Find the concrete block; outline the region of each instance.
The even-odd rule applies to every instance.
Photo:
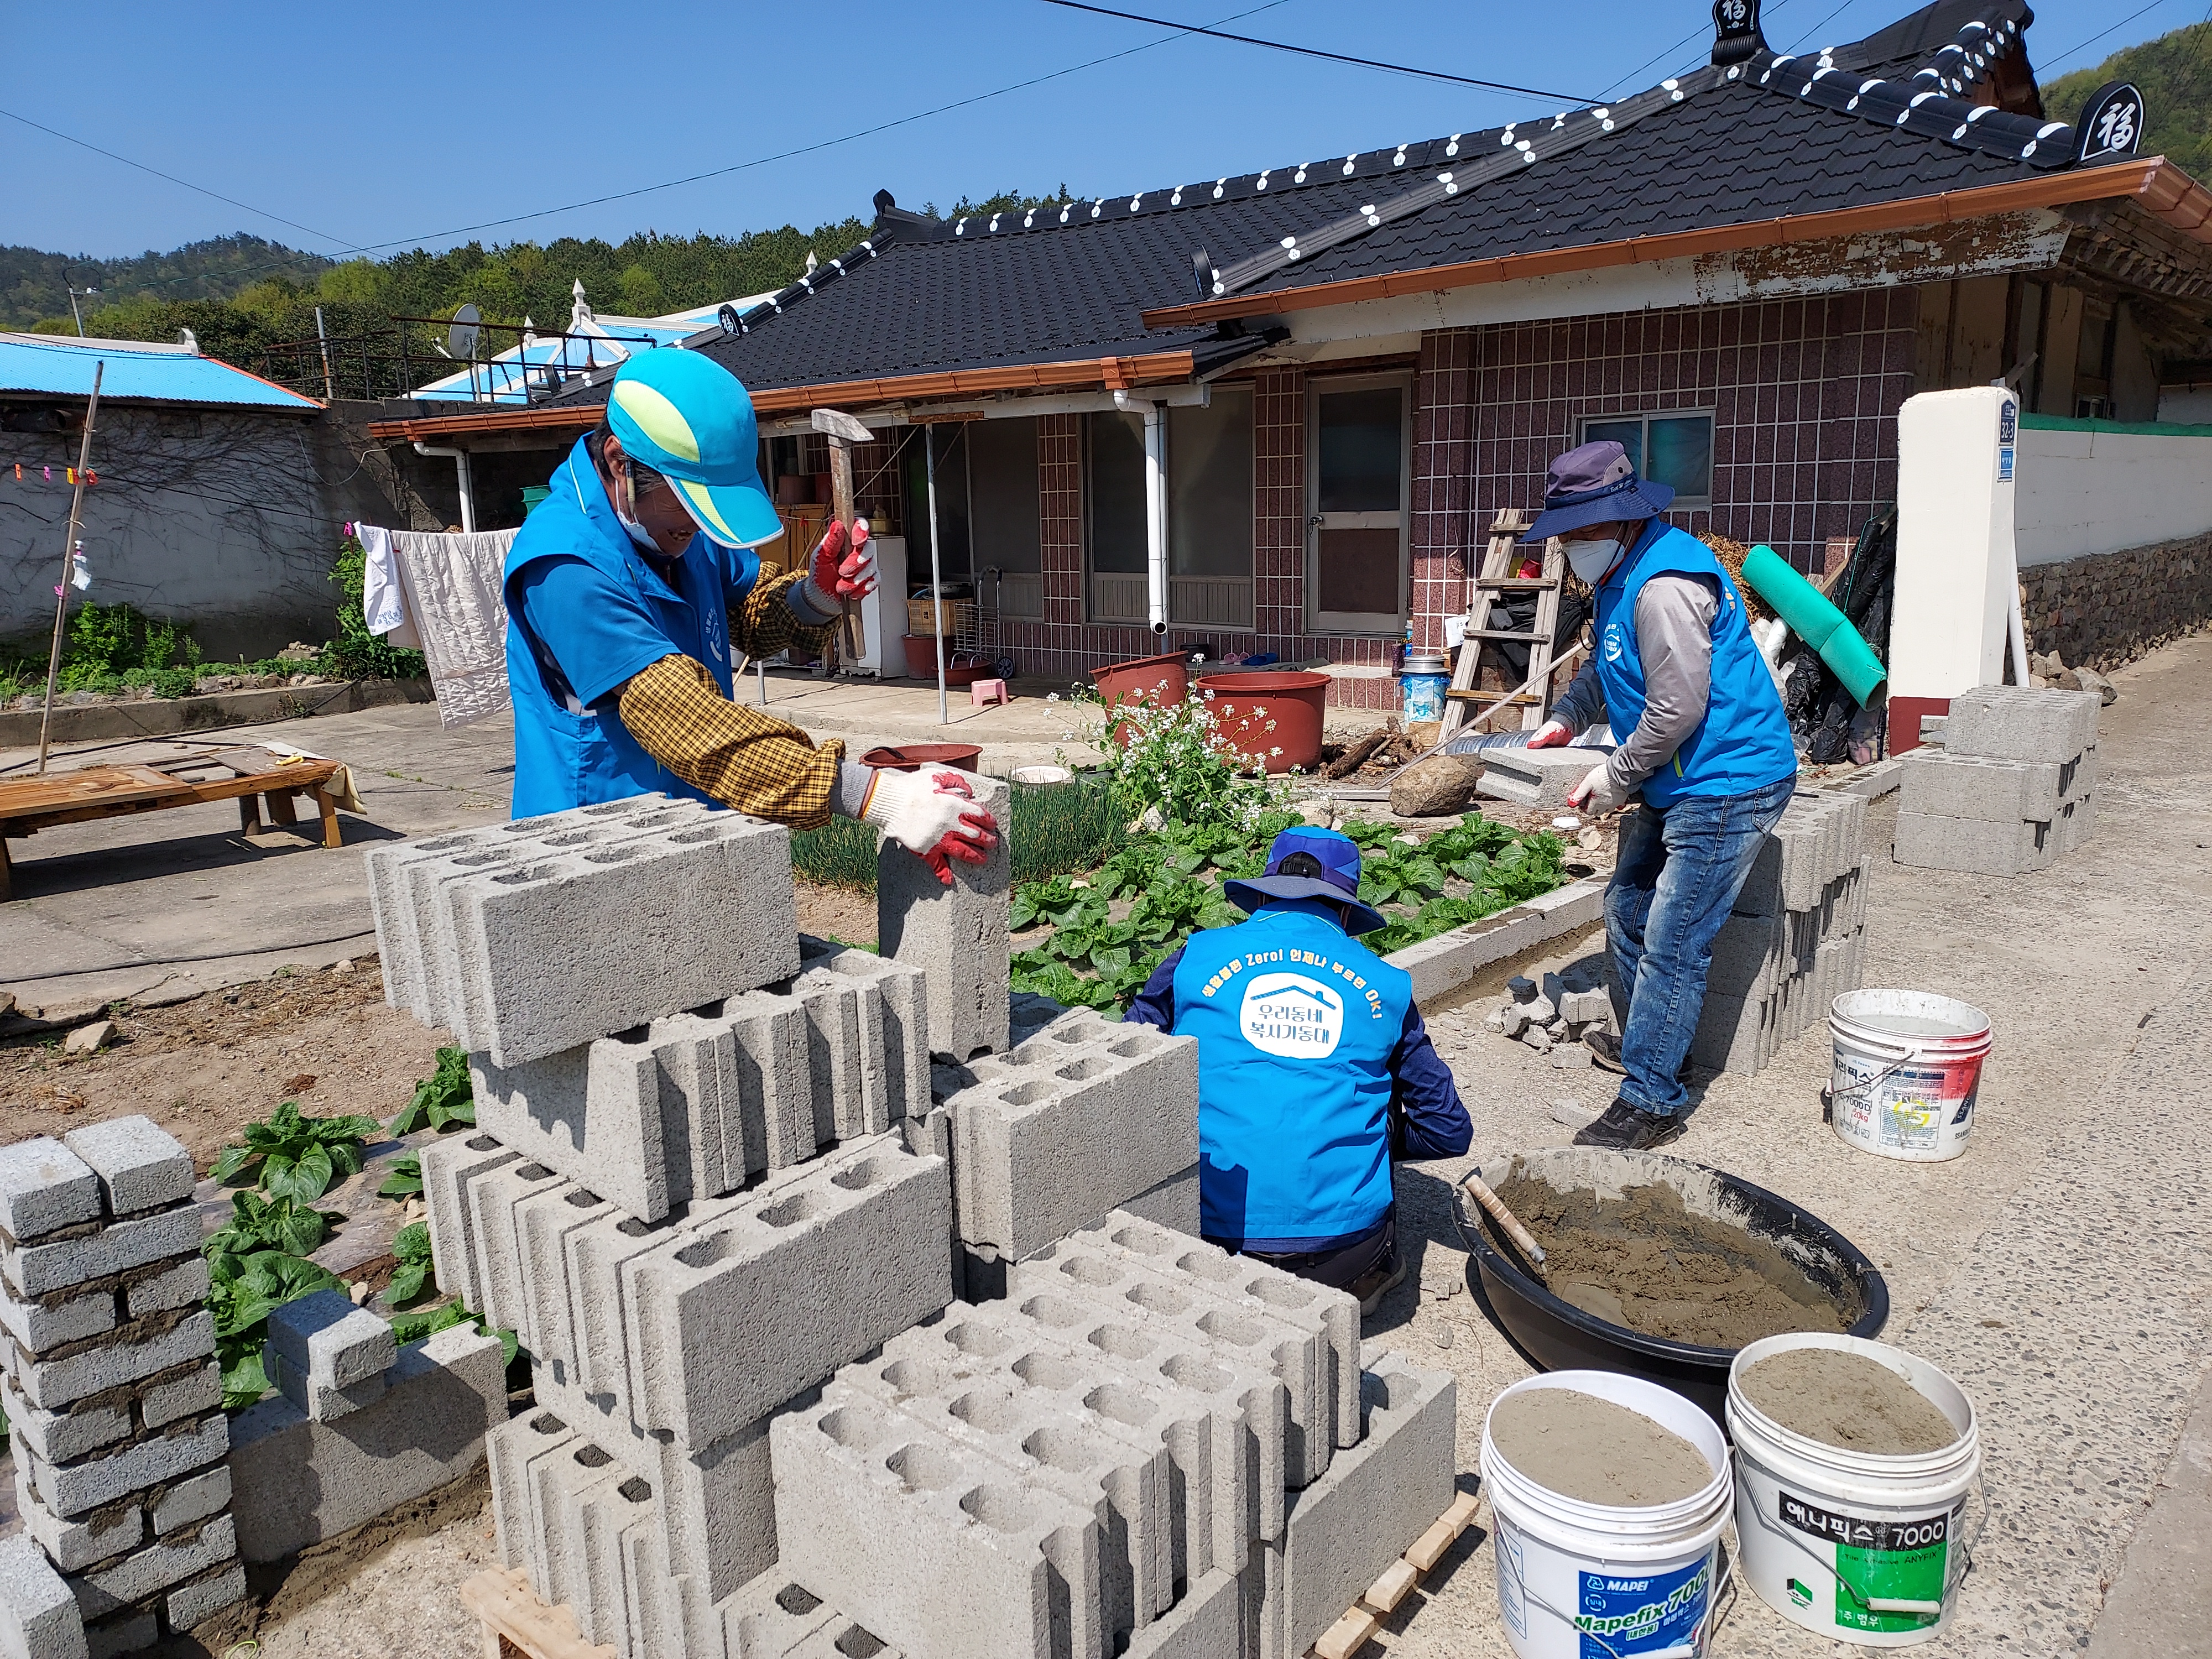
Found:
[[[513,1067],[498,1067],[484,1052],[471,1054],[471,1075],[479,1128],[531,1162],[583,1182],[643,1219],[658,1219],[692,1196],[688,1158],[673,1193],[657,1063],[648,1040],[651,1026],[641,1026]]]
[[[1954,696],[1948,713],[1943,738],[1945,749],[1952,754],[2064,763],[2095,743],[2100,698],[2097,693],[2002,686],[1983,686]]]
[[[619,1600],[611,1610],[596,1606],[583,1505],[592,1496],[634,1477],[604,1449],[580,1437],[531,1462],[529,1474],[536,1537],[542,1557],[544,1583],[538,1593],[549,1604],[567,1604],[574,1613],[580,1631],[592,1642],[607,1641],[606,1614],[619,1623],[627,1623],[626,1604]]]
[[[883,1133],[901,1118],[926,1112],[929,1105],[927,980],[916,967],[865,951],[801,936],[802,971],[790,989],[807,1007],[811,1029],[811,1084],[817,1112],[829,1109],[817,1132],[818,1139],[846,1139],[862,1134]]]
[[[76,1572],[137,1547],[148,1537],[146,1511],[137,1501],[109,1507],[78,1520],[64,1521],[52,1515],[31,1488],[27,1470],[19,1464],[14,1475],[17,1507],[25,1530],[64,1572]]]
[[[330,1423],[380,1399],[387,1385],[382,1374],[374,1375],[343,1389],[314,1381],[310,1375],[283,1358],[272,1345],[264,1345],[263,1352],[264,1375],[286,1399],[316,1421]]]
[[[142,1115],[116,1119],[69,1132],[63,1140],[98,1176],[108,1213],[119,1216],[151,1210],[190,1199],[196,1180],[191,1159],[182,1145]]]
[[[167,1535],[182,1527],[218,1513],[229,1504],[233,1482],[227,1465],[179,1481],[155,1497],[152,1505],[152,1528],[157,1534]]]
[[[524,1317],[525,1297],[520,1243],[516,1229],[516,1207],[532,1194],[565,1185],[557,1172],[536,1163],[505,1163],[480,1172],[467,1183],[465,1194],[471,1209],[472,1241],[476,1252],[475,1275],[483,1302],[477,1309],[493,1328],[515,1328]]]
[[[927,1431],[925,1425],[884,1406],[857,1398],[781,1414],[772,1423],[781,1566],[793,1579],[916,1659],[1032,1659],[1038,1654],[1099,1659],[1111,1651],[1098,1625],[1100,1538],[1095,1516],[1048,1489],[1007,1478],[1006,1469]],[[880,1547],[886,1536],[899,1540],[895,1552]]]
[[[1009,785],[1002,780],[970,775],[966,779],[977,801],[1000,823],[1000,839],[981,866],[952,860],[953,884],[945,887],[925,861],[892,842],[879,842],[878,879],[878,943],[882,953],[926,974],[928,1037],[933,1050],[962,1061],[981,1051],[1001,1052],[1009,1046],[1010,979],[1008,931],[1011,876]]]
[[[1785,912],[1761,915],[1731,914],[1714,938],[1707,976],[1706,995],[1736,1000],[1762,998],[1769,993],[1789,962],[1790,933]]]
[[[173,1632],[186,1632],[228,1607],[246,1599],[247,1585],[243,1565],[234,1563],[170,1591],[163,1602],[168,1626]]]
[[[132,1382],[212,1353],[214,1343],[213,1316],[204,1310],[142,1340],[73,1351],[60,1358],[19,1359],[14,1368],[15,1380],[24,1398],[32,1405],[55,1411],[73,1401]]]
[[[1450,1504],[1455,1485],[1455,1381],[1449,1373],[1421,1370],[1395,1353],[1370,1345],[1360,1386],[1365,1430],[1356,1445],[1340,1451],[1324,1475],[1298,1494],[1290,1510],[1284,1551],[1285,1652],[1302,1655]]]
[[[795,975],[799,962],[787,829],[732,812],[719,812],[680,829],[462,878],[450,891],[467,1047],[489,1051],[496,1065],[512,1067],[616,1031]]]
[[[1126,1200],[1120,1207],[1136,1218],[1195,1238],[1201,1226],[1201,1197],[1199,1166],[1195,1164],[1135,1197]]]
[[[147,1429],[160,1429],[181,1419],[216,1410],[222,1401],[221,1368],[211,1358],[206,1364],[144,1387],[139,1397],[139,1414]]]
[[[50,1137],[38,1136],[0,1148],[0,1231],[18,1244],[70,1226],[100,1218],[102,1196],[97,1176],[76,1154]]]
[[[516,1160],[516,1154],[487,1133],[439,1139],[423,1146],[419,1153],[428,1230],[438,1283],[456,1295],[465,1307],[475,1312],[483,1310],[484,1293],[477,1275],[474,1212],[465,1198],[468,1183],[482,1172]]]
[[[2052,818],[2062,802],[2061,775],[2070,769],[2052,763],[2008,760],[1954,754],[1941,750],[1917,750],[1899,758],[1904,777],[1899,810],[1901,813],[1984,820],[2008,823]]]
[[[577,1385],[590,1394],[618,1399],[628,1413],[630,1402],[628,1336],[624,1319],[624,1295],[621,1277],[624,1264],[632,1258],[669,1244],[680,1231],[669,1223],[647,1224],[614,1212],[567,1232],[562,1242],[568,1278]]]
[[[1272,1543],[1255,1549],[1246,1569],[1239,1575],[1241,1659],[1297,1659],[1286,1651],[1284,1640],[1286,1597],[1283,1545]]]
[[[281,1395],[265,1399],[236,1418],[230,1461],[240,1556],[248,1563],[274,1560],[344,1531],[469,1474],[483,1456],[485,1432],[506,1419],[505,1358],[498,1340],[463,1324],[400,1349],[381,1399],[335,1423],[315,1422]]]
[[[536,1365],[559,1364],[572,1382],[578,1358],[575,1313],[571,1299],[567,1263],[568,1235],[598,1220],[625,1218],[620,1210],[583,1187],[566,1182],[533,1194],[516,1206],[515,1222],[523,1261],[522,1322],[513,1328]]]
[[[1610,746],[1534,750],[1510,746],[1482,753],[1483,773],[1476,788],[1479,794],[1538,810],[1565,808],[1570,793],[1593,769],[1606,761],[1613,751]]]
[[[2039,866],[2044,860],[2049,827],[2045,823],[1999,823],[1985,821],[1899,812],[1893,847],[1893,860],[1900,865],[1996,876],[2012,876]]]
[[[634,1528],[650,1528],[658,1524],[653,1514],[654,1495],[651,1482],[634,1474],[597,1487],[579,1504],[584,1542],[584,1579],[594,1620],[596,1639],[612,1647],[625,1659],[646,1659],[632,1638],[629,1613],[630,1601],[623,1569],[623,1537]]]
[[[198,1305],[206,1301],[211,1287],[208,1266],[204,1257],[192,1256],[147,1277],[129,1281],[124,1292],[127,1318],[136,1322],[152,1314]]]
[[[160,1637],[160,1626],[156,1615],[150,1610],[118,1615],[84,1630],[89,1659],[111,1659],[112,1656],[136,1653],[154,1645]]]
[[[397,1346],[390,1323],[371,1311],[354,1306],[343,1292],[325,1290],[285,1303],[271,1311],[268,1318],[269,1343],[288,1363],[289,1367],[326,1388],[343,1389],[382,1375],[397,1358]]]
[[[1097,1224],[1110,1210],[1181,1173],[1198,1161],[1196,1040],[1171,1036],[1147,1026],[1097,1021],[1059,1021],[1010,1053],[974,1063],[978,1083],[946,1103],[953,1115],[958,1235],[972,1249],[988,1244],[1003,1259],[1022,1260],[1067,1234]]]
[[[496,1551],[503,1565],[529,1571],[536,1583],[533,1510],[528,1477],[529,1464],[541,1453],[578,1438],[563,1419],[550,1410],[538,1409],[489,1426],[483,1443],[491,1492]]]
[[[84,1618],[92,1620],[140,1603],[165,1589],[235,1559],[236,1553],[235,1526],[230,1515],[218,1515],[184,1537],[159,1541],[103,1567],[74,1577],[70,1585]]]
[[[1136,1632],[1122,1659],[1228,1659],[1237,1653],[1241,1630],[1240,1585],[1236,1574],[1217,1568],[1191,1581],[1178,1602],[1157,1621]]]
[[[86,1659],[88,1650],[82,1615],[70,1589],[32,1539],[20,1536],[0,1540],[0,1651],[12,1659]]]
[[[118,1322],[118,1297],[112,1289],[102,1288],[55,1302],[22,1300],[0,1294],[0,1325],[27,1354],[39,1354],[112,1330]]]
[[[788,1659],[808,1638],[839,1624],[843,1616],[819,1597],[795,1584],[780,1566],[757,1577],[721,1603],[726,1659]]]
[[[128,1494],[149,1489],[221,1460],[231,1443],[229,1420],[219,1413],[195,1424],[182,1425],[119,1449],[67,1466],[35,1462],[30,1470],[33,1489],[48,1510],[63,1520],[76,1520]]]
[[[94,1402],[78,1402],[75,1409],[60,1412],[39,1409],[25,1400],[11,1376],[0,1374],[0,1401],[4,1406],[10,1436],[39,1459],[50,1463],[71,1463],[95,1450],[131,1437],[134,1428],[128,1401],[118,1397]],[[17,1457],[19,1469],[26,1460]]]
[[[945,1242],[951,1224],[951,1176],[941,1159],[907,1153],[896,1138],[875,1137],[806,1168],[769,1194],[726,1205],[708,1220],[676,1232],[663,1246],[623,1261],[618,1276],[630,1371],[630,1413],[643,1428],[670,1432],[684,1448],[700,1449],[743,1429],[836,1369],[951,1301],[951,1268]]]
[[[198,1211],[186,1207],[127,1221],[92,1232],[39,1244],[14,1243],[0,1252],[0,1278],[18,1297],[38,1297],[169,1258],[197,1254],[202,1231]]]

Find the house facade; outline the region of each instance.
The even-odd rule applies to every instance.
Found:
[[[878,436],[855,457],[864,511],[906,542],[915,585],[937,566],[975,598],[977,647],[1056,679],[1169,648],[1325,665],[1340,702],[1389,706],[1402,649],[1440,647],[1499,510],[1537,506],[1550,457],[1582,441],[1615,437],[1676,494],[1675,523],[1773,545],[1804,570],[1829,567],[1895,488],[1897,408],[1917,392],[2007,380],[2032,413],[2131,422],[2158,419],[2163,368],[2212,357],[2212,196],[2162,160],[2134,155],[2141,100],[2108,88],[2076,122],[2040,106],[2021,0],[1942,0],[1859,42],[1792,58],[1770,52],[1750,21],[1716,34],[1711,64],[1609,106],[1016,215],[938,222],[881,197],[869,240],[760,305],[683,343],[724,362],[752,391],[780,501],[815,497],[825,466],[807,411],[828,404],[857,414]],[[388,441],[556,453],[597,420],[609,375],[580,375],[529,409],[461,414],[422,408],[371,428]]]

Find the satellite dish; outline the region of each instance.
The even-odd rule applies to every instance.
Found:
[[[738,313],[732,305],[726,303],[718,307],[717,318],[720,327],[726,336],[737,336],[742,331]]]
[[[474,303],[465,303],[455,313],[447,337],[447,352],[450,356],[458,359],[473,359],[478,339],[481,313]]]

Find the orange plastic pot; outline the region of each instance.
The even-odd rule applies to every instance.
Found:
[[[897,746],[884,746],[869,750],[860,758],[862,764],[874,769],[911,772],[926,766],[947,766],[975,773],[980,752],[980,745],[951,744],[911,744]]]
[[[1323,720],[1330,677],[1316,672],[1231,673],[1200,678],[1199,691],[1212,694],[1210,707],[1222,735],[1237,750],[1271,773],[1283,773],[1295,767],[1310,769],[1320,761]]]
[[[1115,703],[1127,702],[1172,708],[1186,701],[1188,694],[1188,677],[1186,659],[1182,653],[1170,653],[1115,664],[1091,671],[1103,703],[1110,709]],[[1109,732],[1109,739],[1118,747],[1127,747],[1131,735],[1127,722],[1116,722]]]

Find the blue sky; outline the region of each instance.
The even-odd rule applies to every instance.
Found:
[[[1005,188],[1103,193],[1146,189],[1487,125],[1559,106],[1561,100],[1519,97],[1287,56],[1021,0],[929,5],[868,0],[775,5],[306,5],[103,6],[95,40],[4,54],[0,106],[264,210],[253,214],[2,119],[0,149],[15,184],[0,240],[108,257],[243,229],[332,253],[383,244],[445,246],[464,228],[758,159],[1046,76],[1054,78],[868,137],[705,180],[475,233],[488,240],[751,228],[866,215],[879,186],[912,207]],[[1299,0],[1121,0],[1119,9],[1591,99],[1635,90],[1703,58],[1711,27],[1706,0],[1607,0],[1462,8]],[[2194,1],[2039,0],[2029,49],[2045,78],[2200,18]],[[1768,0],[1765,33],[1779,51],[1856,39],[1911,9],[1904,0]]]

